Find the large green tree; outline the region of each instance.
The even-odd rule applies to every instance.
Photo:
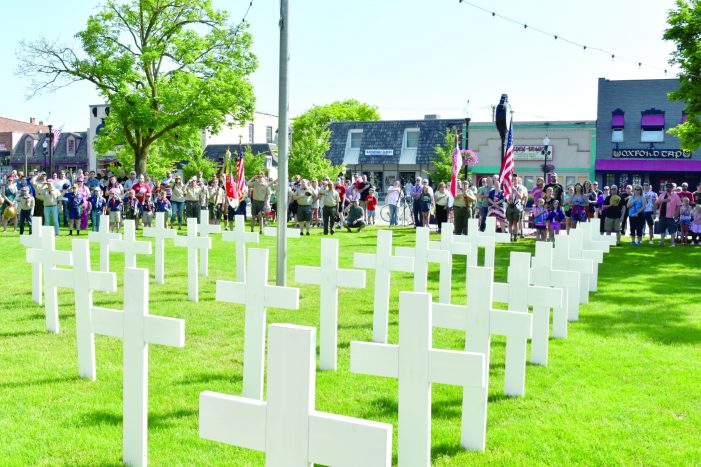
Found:
[[[289,156],[288,171],[291,176],[300,175],[304,178],[321,178],[325,176],[334,177],[343,170],[341,166],[334,166],[325,156],[330,148],[330,142],[331,132],[329,128],[330,123],[336,121],[370,121],[379,120],[380,116],[376,107],[350,99],[343,101],[339,101],[324,105],[318,105],[313,107],[295,118],[292,125],[292,142]]]
[[[683,149],[691,151],[701,146],[701,6],[700,0],[677,0],[676,8],[669,11],[668,16],[668,22],[670,26],[664,33],[664,39],[676,43],[676,49],[673,53],[669,63],[679,65],[681,71],[679,75],[680,87],[668,96],[672,99],[685,102],[686,122],[681,124],[670,130],[672,134],[679,138]]]
[[[94,15],[90,16],[86,28],[75,35],[79,45],[74,49],[45,39],[20,43],[18,73],[29,78],[30,93],[51,91],[77,81],[86,81],[95,85],[98,91],[110,104],[110,113],[98,138],[96,148],[100,152],[116,151],[117,157],[133,163],[138,174],[146,171],[150,152],[158,148],[160,156],[178,160],[201,151],[200,132],[205,129],[216,132],[226,121],[227,115],[232,115],[235,122],[242,123],[253,118],[254,98],[249,78],[257,65],[255,57],[250,51],[251,37],[246,31],[246,24],[232,25],[226,12],[213,9],[211,0],[131,0],[127,3],[110,0]]]

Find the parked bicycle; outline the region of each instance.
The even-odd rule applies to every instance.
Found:
[[[408,226],[413,224],[412,198],[408,197],[402,197],[397,206],[397,224],[403,226]],[[380,216],[384,222],[390,223],[390,205],[384,204],[380,210]]]

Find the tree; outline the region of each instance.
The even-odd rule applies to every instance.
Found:
[[[77,33],[79,47],[75,49],[42,39],[20,43],[18,73],[30,79],[30,95],[57,89],[78,81],[87,81],[95,85],[98,91],[110,104],[110,112],[97,139],[96,148],[99,152],[115,151],[117,157],[127,161],[131,158],[138,174],[146,171],[151,151],[160,147],[162,156],[174,160],[190,157],[201,150],[200,132],[205,129],[216,132],[230,114],[238,124],[253,118],[254,98],[249,77],[257,66],[255,56],[250,52],[251,38],[244,23],[236,26],[229,24],[227,13],[213,9],[210,0],[132,0],[125,4],[110,0],[97,13],[88,19],[86,29]]]
[[[328,127],[332,121],[372,121],[379,120],[380,116],[376,107],[351,99],[343,101],[337,101],[327,105],[315,106],[295,118],[292,125],[292,141],[289,158],[288,167],[289,174],[293,176],[298,174],[304,178],[321,178],[325,176],[334,177],[345,170],[342,166],[334,166],[325,156],[330,148],[330,140],[331,132]]]
[[[206,157],[205,157],[203,152],[201,152],[196,154],[191,158],[188,161],[183,167],[183,178],[186,182],[201,171],[204,179],[207,180],[217,172],[217,166],[213,161]]]
[[[247,146],[244,150],[244,169],[246,178],[249,179],[262,172],[265,173],[266,171],[265,164],[266,154],[264,153],[253,154],[251,147]]]
[[[693,151],[701,146],[701,40],[701,3],[697,0],[677,0],[676,9],[670,10],[668,14],[668,22],[671,27],[664,32],[664,39],[676,43],[676,49],[673,53],[669,63],[679,65],[681,69],[679,77],[680,85],[679,89],[668,94],[671,99],[685,102],[686,122],[679,125],[668,131],[679,139],[684,150]]]

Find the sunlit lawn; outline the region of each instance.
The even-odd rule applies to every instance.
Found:
[[[437,384],[433,388],[432,458],[435,465],[502,464],[693,464],[701,462],[701,284],[699,278],[700,248],[631,247],[628,242],[612,250],[600,269],[599,290],[581,310],[580,321],[570,324],[568,340],[551,340],[549,367],[528,366],[525,398],[503,398],[504,339],[493,338],[487,447],[486,453],[464,452],[460,447],[461,389]],[[61,335],[45,334],[43,308],[31,303],[31,273],[16,235],[0,236],[2,295],[0,314],[0,465],[120,465],[122,440],[122,361],[121,340],[96,336],[98,380],[94,382],[78,379],[72,290],[59,291]],[[186,319],[186,347],[181,349],[151,346],[149,381],[149,462],[153,465],[263,465],[262,454],[198,438],[198,395],[206,389],[237,395],[242,391],[243,306],[214,302],[215,280],[235,278],[234,246],[216,238],[210,258],[210,275],[200,281],[200,303],[187,302],[186,250],[167,245],[166,284],[151,284],[151,313]],[[339,296],[339,371],[317,373],[316,406],[320,410],[394,424],[394,462],[397,454],[397,382],[389,379],[349,373],[349,341],[372,339],[372,271],[368,271],[368,289],[342,289]],[[299,311],[269,310],[268,321],[318,326],[318,287],[293,283],[295,264],[318,265],[321,233],[317,230],[312,236],[289,240],[288,284],[301,287]],[[373,252],[376,230],[370,229],[359,234],[337,233],[341,243],[340,266],[350,269],[354,251]],[[397,292],[412,288],[411,275],[398,273],[393,277],[390,310],[390,342],[397,342]],[[497,247],[496,279],[504,281],[509,251],[533,251],[532,240]],[[434,348],[462,349],[465,337],[460,332],[434,331]],[[453,302],[465,301],[464,260],[455,258]],[[95,305],[122,309],[122,276],[118,275],[119,293],[95,295]],[[270,248],[271,279],[275,277],[275,239],[263,238],[259,247]],[[413,230],[395,230],[395,245],[412,245]],[[431,267],[430,288],[437,297],[437,268]],[[138,266],[153,269],[153,257],[140,257]],[[57,241],[59,248],[70,249],[69,238],[63,235]],[[121,255],[111,255],[113,271],[123,262]],[[98,249],[93,245],[93,267],[98,267]]]

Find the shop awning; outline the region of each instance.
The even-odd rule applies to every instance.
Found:
[[[659,160],[635,160],[627,159],[625,160],[597,160],[595,166],[596,171],[615,171],[638,172],[666,172],[701,171],[701,160],[671,160],[667,159]]]

